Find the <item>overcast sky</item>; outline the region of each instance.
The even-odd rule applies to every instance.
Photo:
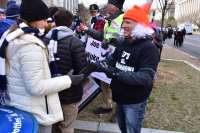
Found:
[[[145,0],[125,0],[124,7],[125,9],[129,9],[130,8],[134,5],[137,4],[137,5],[141,5],[147,1]],[[87,7],[91,4],[95,3],[100,6],[101,5],[103,5],[107,3],[107,0],[79,0],[80,2],[81,3],[82,3]]]

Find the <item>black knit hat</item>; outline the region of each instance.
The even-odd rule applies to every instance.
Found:
[[[111,4],[120,9],[124,8],[123,7],[124,1],[126,0],[108,0],[108,4]]]
[[[20,17],[25,20],[29,22],[31,22],[39,20],[47,19],[49,16],[49,10],[46,4],[41,0],[22,0],[21,6],[20,9]]]

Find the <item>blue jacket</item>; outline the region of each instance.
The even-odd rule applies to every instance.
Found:
[[[11,19],[3,19],[5,20],[1,20],[0,23],[0,38],[2,36],[4,32],[10,28],[10,26],[16,23],[16,21]]]

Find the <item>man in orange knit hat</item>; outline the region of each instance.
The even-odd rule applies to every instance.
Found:
[[[120,30],[123,19],[123,14],[122,7],[123,9],[123,4],[125,0],[108,0],[108,2],[106,8],[106,23],[105,23],[103,32],[97,32],[96,30],[89,28],[86,26],[82,24],[80,25],[80,29],[84,31],[93,38],[99,41],[103,41],[103,43],[102,48],[107,49],[108,49],[109,46],[115,46],[115,41],[120,35]],[[112,98],[110,86],[109,84],[105,83],[102,81],[100,86],[101,86],[102,91],[102,95],[104,103],[104,106],[96,109],[94,111],[95,114],[104,114],[112,112],[112,108],[113,106],[112,102]]]
[[[108,76],[112,78],[111,86],[113,99],[117,105],[117,121],[119,126],[122,133],[140,133],[147,103],[147,100],[152,90],[152,82],[158,65],[159,59],[159,54],[156,46],[152,44],[151,37],[153,30],[148,27],[148,6],[143,6],[141,7],[135,6],[124,14],[122,26],[122,32],[123,38],[124,39],[117,41],[117,47],[114,53],[105,60],[91,64],[95,70],[92,71],[104,72]]]

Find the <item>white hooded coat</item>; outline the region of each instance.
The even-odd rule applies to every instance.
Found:
[[[47,125],[51,125],[59,121],[63,120],[63,114],[58,95],[57,91],[58,92],[70,87],[71,85],[71,80],[68,76],[64,76],[53,78],[51,78],[48,62],[48,55],[47,49],[41,40],[34,36],[30,34],[24,34],[10,42],[7,49],[7,55],[8,63],[6,66],[6,72],[8,83],[8,93],[10,97],[10,101],[8,101],[8,105],[13,106],[17,108],[31,113],[35,116],[39,123],[39,124],[47,126]],[[18,34],[15,30],[12,34]],[[45,96],[48,98],[46,103]],[[47,106],[48,108],[48,114],[47,111]]]

